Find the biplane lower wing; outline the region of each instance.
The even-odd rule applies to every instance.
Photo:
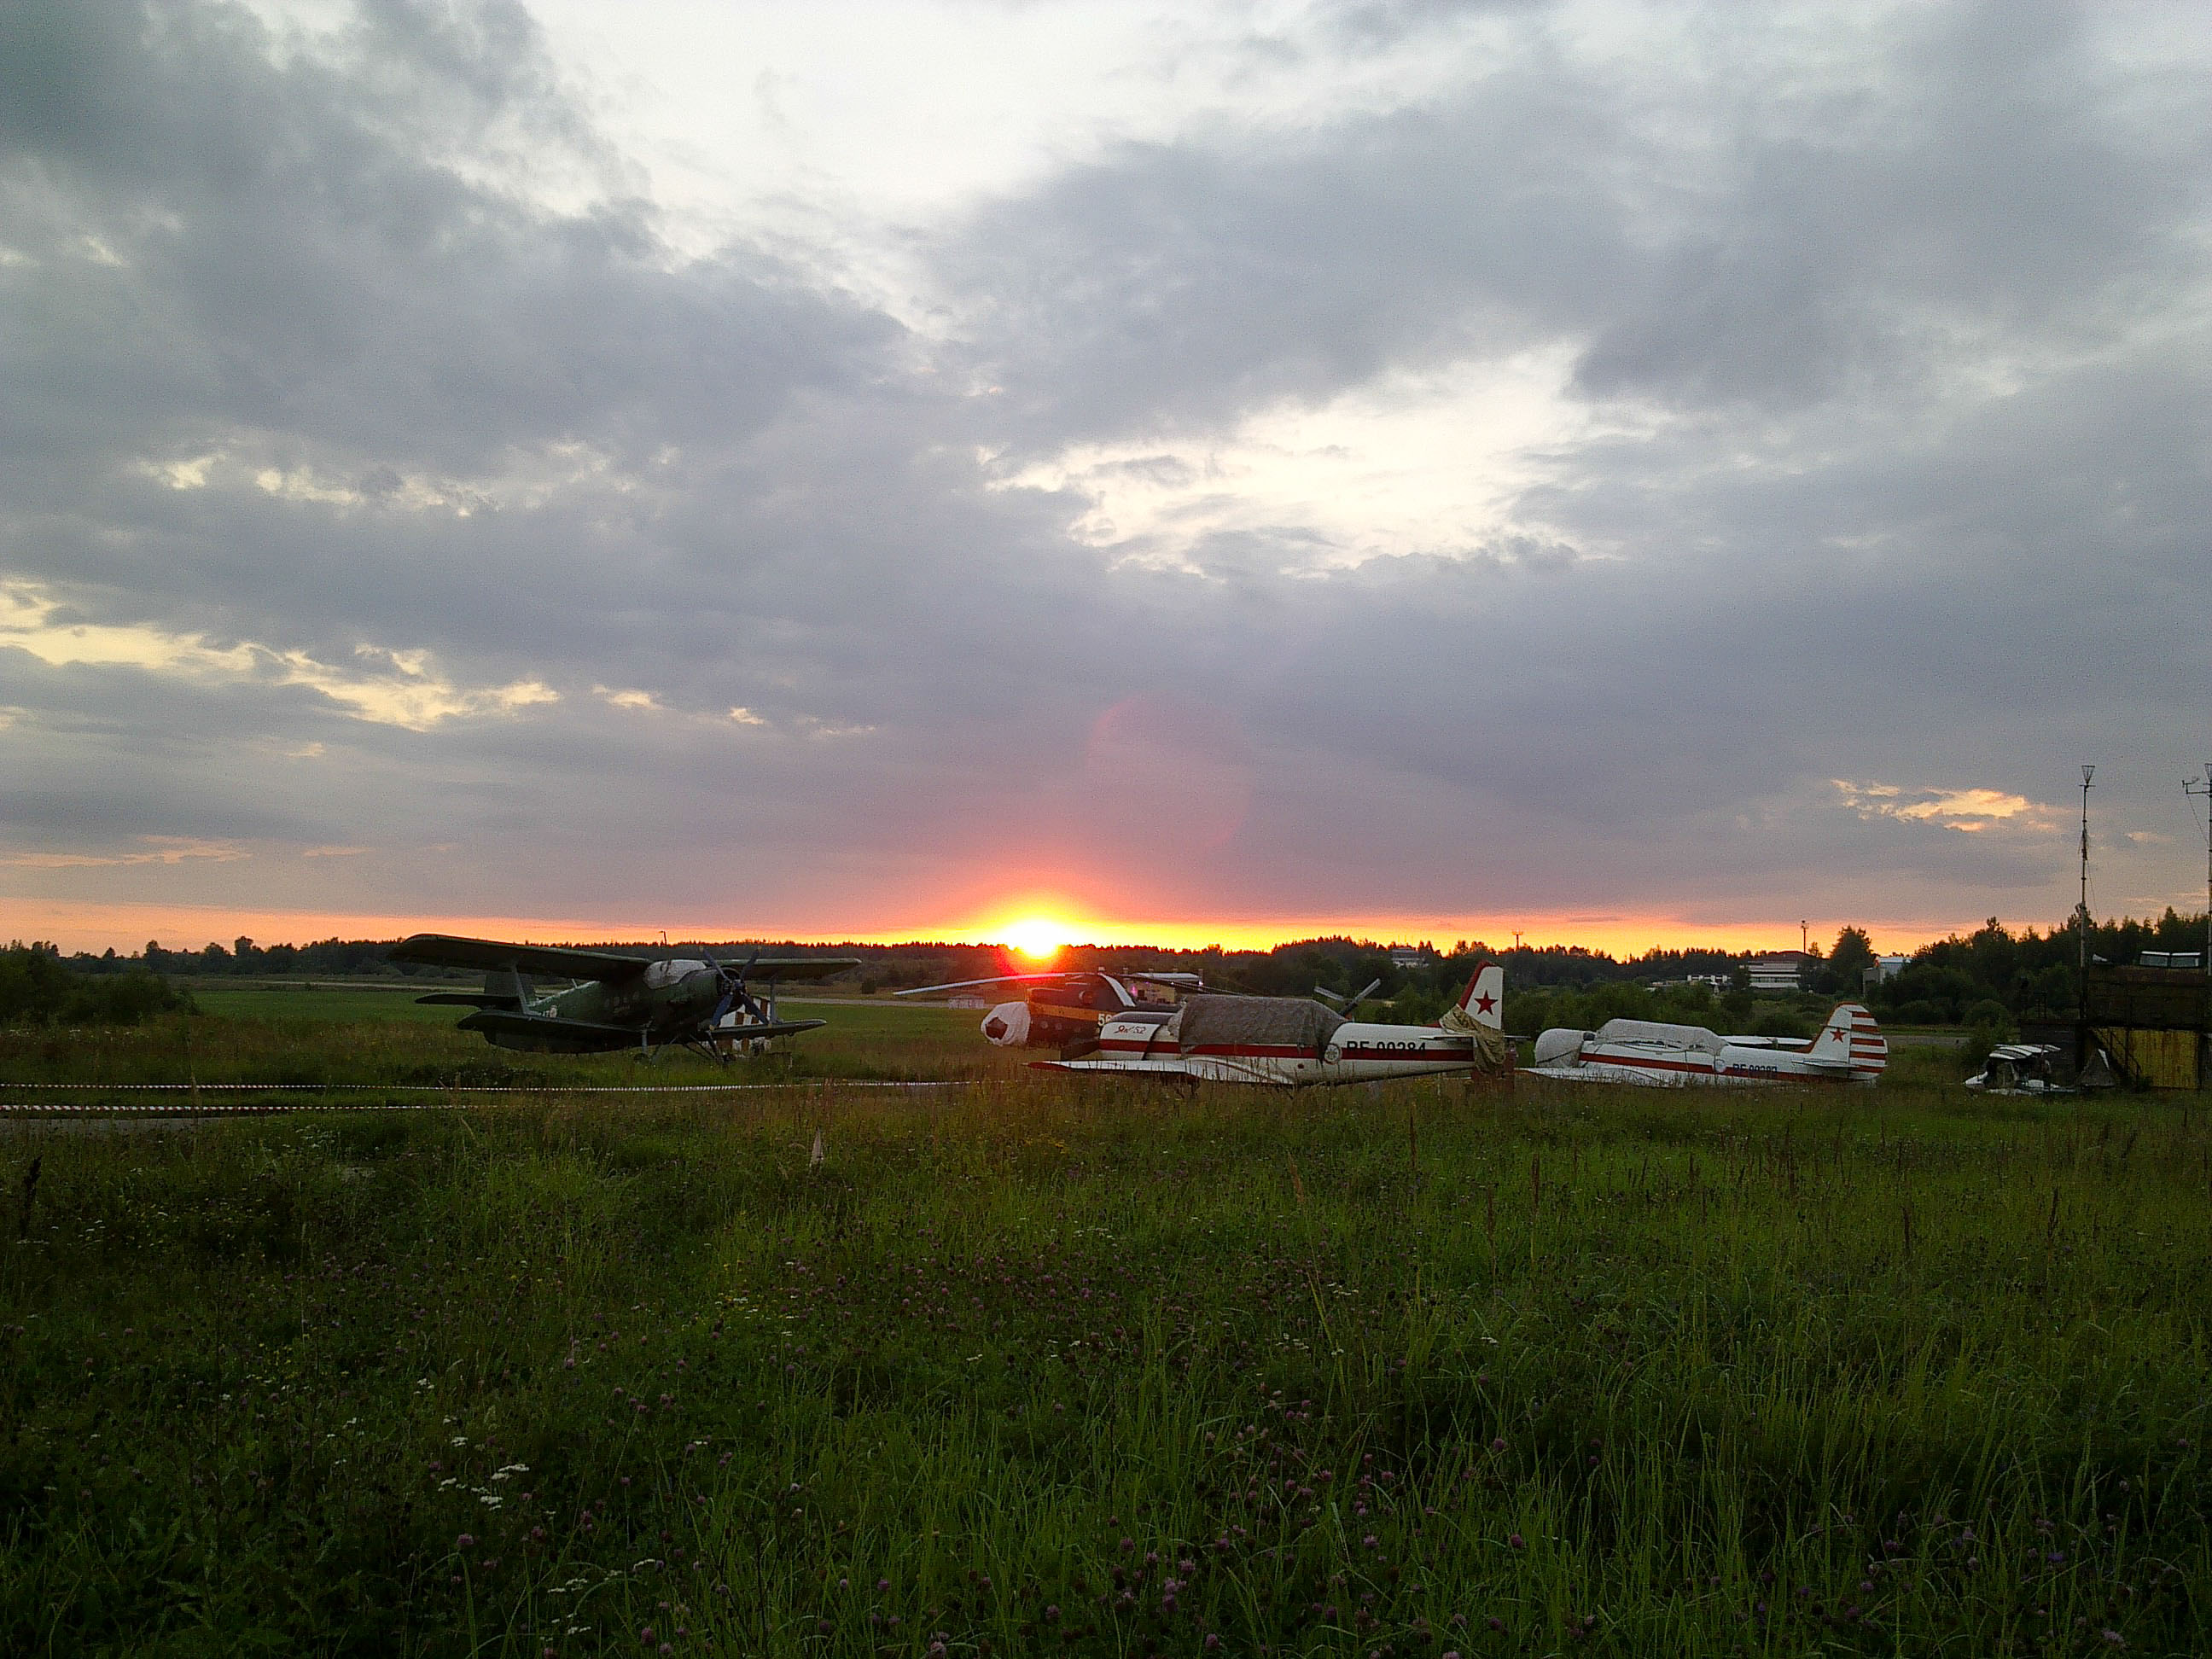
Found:
[[[824,1027],[829,1022],[819,1018],[810,1018],[805,1020],[757,1022],[714,1027],[710,1034],[712,1040],[751,1042],[797,1034]]]
[[[461,1021],[458,1029],[480,1032],[498,1047],[559,1053],[609,1052],[653,1045],[658,1041],[696,1041],[696,1034],[653,1034],[638,1027],[614,1026],[551,1016],[486,1009]],[[760,1022],[714,1029],[713,1036],[746,1042],[759,1042],[821,1028],[827,1023],[820,1018],[793,1021]]]
[[[484,1009],[461,1021],[458,1029],[479,1032],[499,1047],[560,1053],[604,1052],[637,1047],[641,1037],[640,1030],[500,1009]]]

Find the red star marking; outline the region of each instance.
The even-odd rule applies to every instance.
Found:
[[[1491,1013],[1496,1006],[1496,999],[1486,993],[1478,1000],[1475,1005],[1480,1012]]]

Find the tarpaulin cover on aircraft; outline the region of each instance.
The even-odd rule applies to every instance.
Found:
[[[1230,1045],[1293,1047],[1318,1053],[1346,1021],[1343,1016],[1317,1003],[1302,999],[1195,995],[1184,1000],[1177,1038],[1182,1053]]]
[[[1443,1031],[1469,1038],[1479,1071],[1493,1072],[1504,1069],[1509,1061],[1510,1046],[1502,1029],[1482,1023],[1469,1014],[1464,1007],[1454,1005],[1445,1010],[1437,1024]]]
[[[1595,1035],[1601,1042],[1638,1042],[1675,1046],[1717,1056],[1726,1046],[1723,1038],[1706,1029],[1672,1024],[1619,1018],[1607,1021]]]

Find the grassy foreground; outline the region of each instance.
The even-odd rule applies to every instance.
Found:
[[[1523,1086],[1508,1096],[1409,1085],[1290,1098],[1226,1089],[1191,1097],[1005,1072],[967,1090],[906,1097],[818,1084],[712,1101],[542,1098],[481,1112],[300,1116],[112,1131],[16,1125],[0,1143],[8,1194],[43,1159],[26,1232],[0,1211],[0,1651],[883,1655],[2205,1652],[2212,1146],[2200,1101],[1985,1102],[1931,1086],[1718,1096]]]

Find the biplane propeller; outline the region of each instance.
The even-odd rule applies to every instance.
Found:
[[[1328,988],[1317,985],[1314,988],[1315,994],[1336,1009],[1338,1012],[1348,1017],[1382,987],[1383,981],[1379,977],[1373,980],[1359,992],[1348,997]]]
[[[481,993],[440,992],[419,997],[418,1003],[474,1007],[457,1029],[480,1032],[494,1045],[516,1050],[574,1054],[637,1049],[649,1058],[665,1046],[679,1046],[726,1061],[730,1054],[717,1046],[732,1041],[756,1043],[822,1027],[822,1019],[784,1020],[777,1017],[775,995],[781,981],[821,980],[861,964],[850,957],[763,957],[757,948],[737,969],[714,958],[655,958],[603,951],[510,943],[427,933],[410,936],[387,954],[396,963],[483,970],[487,981]],[[532,985],[529,975],[573,981],[568,988],[542,994]]]

